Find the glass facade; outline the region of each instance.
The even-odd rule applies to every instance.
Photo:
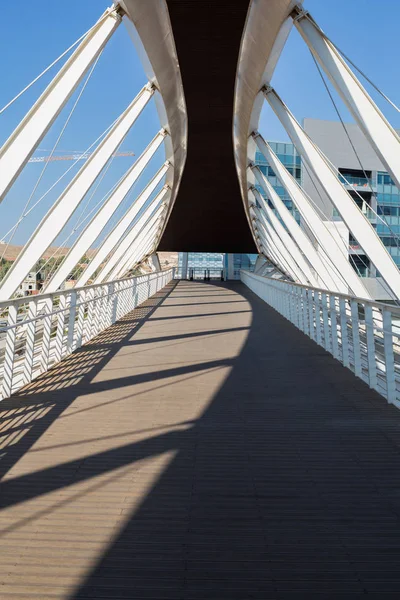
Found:
[[[400,268],[400,251],[399,246],[400,226],[400,195],[398,190],[388,173],[379,171],[377,173],[377,213],[386,221],[387,225],[378,220],[376,226],[378,234],[395,262]]]
[[[209,271],[210,277],[220,278],[221,272],[224,268],[224,253],[200,253],[188,252],[188,276],[190,271],[193,270],[193,274],[194,278],[203,279],[205,271]],[[178,269],[177,271],[178,277],[181,277],[182,271],[183,253],[179,253],[178,258]]]
[[[255,264],[257,259],[258,254],[233,254],[233,255],[213,253],[188,253],[188,275],[193,268],[193,276],[199,278],[203,279],[205,270],[209,269],[211,277],[215,277],[217,272],[225,268],[225,273],[228,273],[228,267],[229,257],[233,256],[233,279],[240,279],[240,269],[244,269],[254,271]],[[289,143],[269,142],[272,149],[290,172],[301,185],[301,160],[293,145]],[[256,152],[255,163],[259,166],[261,170],[268,178],[272,185],[287,207],[294,212],[295,217],[299,221],[300,217],[297,210],[293,208],[292,202],[264,157],[260,152]],[[177,274],[179,278],[182,273],[182,262],[183,254],[179,252],[178,259],[178,267]],[[261,188],[257,186],[260,192],[264,195]]]
[[[238,280],[240,279],[240,270],[243,269],[250,271],[254,271],[255,265],[257,258],[258,254],[241,254],[237,253],[232,255],[226,254],[225,255],[224,261],[226,273],[228,273],[229,269],[229,262],[230,256],[233,263],[233,279]]]
[[[400,193],[387,172],[378,171],[368,171],[364,172],[344,167],[339,169],[342,181],[346,186],[350,194],[373,225],[395,262],[400,267],[400,245],[398,237],[400,236]],[[224,269],[228,274],[228,254],[204,253],[189,253],[188,262],[188,269],[194,269],[197,277],[202,278],[206,269],[215,272]],[[302,186],[302,169],[301,158],[291,143],[269,142],[272,149],[291,174],[295,177],[298,183]],[[300,224],[300,215],[265,158],[258,150],[255,157],[255,163],[268,178],[271,184],[288,209],[292,212],[296,219]],[[350,234],[350,250],[352,257],[351,262],[361,276],[372,275],[368,258],[364,254]],[[253,270],[257,258],[257,254],[233,254],[233,275],[235,279],[239,278],[240,268]],[[182,271],[182,254],[179,253],[178,274]],[[386,223],[382,223],[374,213],[375,207],[377,212]],[[265,198],[262,188],[258,184],[257,188]],[[333,210],[333,218],[338,217],[337,211]]]
[[[268,142],[271,148],[290,173],[292,174],[300,185],[302,181],[301,158],[297,153],[293,144],[289,143],[272,142]],[[279,180],[261,152],[256,151],[255,164],[259,166],[260,170],[267,176],[269,181],[286,206],[293,214],[298,222],[300,222],[300,216],[293,204],[285,189],[281,186]],[[257,185],[259,191],[265,198],[265,195],[261,187]]]

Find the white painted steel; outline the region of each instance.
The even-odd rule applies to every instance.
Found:
[[[115,279],[110,274],[114,268],[131,245],[155,209],[165,198],[170,189],[164,187],[155,197],[131,229],[121,241],[95,279],[95,283],[100,283],[106,280],[110,280]]]
[[[311,17],[308,13],[306,16],[296,19],[294,24],[318,62],[324,70],[333,84],[357,123],[383,163],[398,187],[400,188],[400,137],[381,112],[353,72],[339,53]]]
[[[292,20],[289,15],[296,4],[301,4],[302,0],[258,0],[250,2],[246,22],[241,41],[235,83],[233,118],[233,142],[235,162],[245,210],[249,219],[248,192],[248,175],[247,170],[249,159],[254,160],[256,146],[250,135],[257,128],[263,103],[262,87],[271,81],[277,63],[292,25]]]
[[[277,250],[274,246],[270,237],[267,239],[266,234],[269,233],[264,230],[266,229],[261,229],[262,225],[263,224],[258,221],[256,217],[252,222],[252,224],[257,240],[259,246],[264,255],[270,257],[280,270],[290,279],[296,279],[295,274],[291,272],[290,268],[284,261],[283,256],[278,254]]]
[[[348,248],[339,244],[321,218],[304,191],[278,158],[269,145],[259,133],[255,133],[253,136],[260,151],[265,157],[303,219],[327,257],[325,265],[320,259],[319,270],[323,275],[323,280],[327,282],[327,288],[344,293],[353,293],[368,298],[369,294],[349,261]],[[343,280],[347,288],[345,290]]]
[[[296,239],[292,238],[262,196],[256,188],[251,188],[252,193],[260,205],[263,211],[288,251],[306,277],[307,281],[314,286],[318,286],[318,282],[305,258],[302,254]],[[284,210],[291,216],[287,208],[284,206]],[[275,197],[270,199],[274,205]]]
[[[324,286],[328,289],[332,288],[337,289],[334,282],[327,272],[325,267],[318,253],[305,233],[300,227],[291,213],[287,208],[266,177],[258,167],[252,166],[251,170],[254,174],[257,180],[274,206],[290,234],[296,243],[299,249],[306,257],[313,267]],[[312,281],[314,285],[318,285],[317,280],[313,277]]]
[[[340,181],[336,173],[322,153],[310,139],[283,102],[273,89],[269,88],[265,91],[264,95],[285,128],[296,148],[338,211],[346,225],[371,261],[380,273],[385,282],[396,298],[400,298],[400,271],[374,229]]]
[[[60,287],[78,262],[95,241],[125,198],[163,141],[166,135],[166,131],[161,131],[154,138],[141,155],[129,169],[114,191],[95,215],[72,246],[52,278],[48,283],[44,291],[49,292],[54,292]]]
[[[338,293],[329,293],[325,290],[261,276],[242,270],[241,279],[250,289],[312,339],[322,346],[343,364],[390,402],[400,409],[400,307],[395,307],[365,299]]]
[[[174,278],[174,268],[137,277],[119,280],[103,284],[61,291],[40,296],[33,296],[0,303],[0,313],[7,316],[7,325],[0,328],[0,340],[5,340],[5,344],[0,351],[0,398],[4,399],[48,369],[67,355],[91,339],[152,295],[161,289]],[[68,332],[64,331],[68,322]]]
[[[253,217],[251,221],[255,236],[257,240],[257,244],[264,256],[268,256],[277,266],[290,279],[293,277],[290,273],[289,269],[283,266],[284,264],[281,256],[279,257],[277,256],[276,251],[273,247],[270,237],[267,241],[266,232],[261,228],[262,224],[258,220],[254,213],[254,217],[250,212],[250,216]]]
[[[85,285],[109,254],[115,248],[126,232],[129,227],[134,221],[138,214],[159,184],[170,167],[170,163],[166,162],[161,168],[136,199],[132,205],[102,243],[98,249],[95,255],[78,279],[76,285],[78,287]]]
[[[40,258],[60,232],[114,152],[118,147],[154,93],[154,89],[148,85],[141,90],[137,96],[122,114],[107,135],[53,205],[26,244],[0,284],[0,301],[8,299],[13,295],[27,274]]]
[[[118,26],[121,19],[118,13],[118,9],[114,7],[106,10],[98,22],[88,33],[74,52],[11,135],[0,150],[0,203],[28,160],[68,100],[86,71],[102,50]]]
[[[140,233],[134,236],[133,240],[123,255],[109,275],[109,279],[113,279],[123,277],[130,268],[132,268],[152,250],[154,246],[155,236],[160,225],[162,216],[165,210],[165,204],[163,204],[155,209],[152,214],[147,220],[146,224],[142,227]]]
[[[160,271],[161,269],[161,265],[157,253],[152,253],[148,258],[148,263],[152,271]]]
[[[188,121],[180,67],[166,1],[160,0],[153,1],[145,0],[121,0],[120,3],[128,15],[124,19],[124,23],[132,39],[148,80],[154,85],[158,92],[155,96],[155,102],[161,125],[166,128],[169,134],[165,141],[166,157],[175,167],[166,173],[166,183],[171,189],[170,198],[163,227],[157,239],[158,243],[177,196],[186,159],[187,149]]]
[[[293,279],[301,283],[306,284],[307,282],[307,278],[298,266],[294,260],[273,228],[263,221],[258,220],[258,230],[261,230],[269,243],[271,243],[275,251],[275,256],[281,256],[284,264],[287,265],[287,269],[291,275]],[[252,214],[252,209],[250,209],[250,214]]]
[[[312,274],[307,264],[300,254],[298,248],[288,238],[288,234],[284,231],[283,227],[272,213],[272,219],[267,219],[266,214],[256,208],[253,208],[258,220],[270,235],[273,231],[279,239],[281,244],[281,252],[283,247],[286,253],[285,255],[286,263],[290,257],[290,265],[291,269],[296,275],[295,279],[296,279],[302,283],[316,285],[316,281],[312,276]],[[269,218],[270,214],[271,213],[267,213]],[[307,276],[310,274],[311,279]],[[252,213],[252,208],[249,212]]]

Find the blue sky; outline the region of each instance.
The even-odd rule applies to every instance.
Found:
[[[18,3],[18,18],[2,19],[0,23],[0,106],[4,105],[30,81],[94,23],[110,2],[101,0],[72,0],[46,3],[46,10],[38,10],[37,3],[25,0]],[[400,0],[380,0],[378,11],[376,0],[305,0],[304,4],[327,34],[396,102],[400,104],[400,84],[398,76]],[[125,28],[121,25],[103,53],[75,114],[59,145],[59,150],[67,154],[72,150],[84,150],[124,109],[146,82],[142,68]],[[292,31],[274,76],[273,84],[297,118],[310,117],[337,120],[336,115],[307,49],[297,32]],[[19,216],[41,170],[41,164],[29,164],[0,207],[0,239]],[[57,71],[58,65],[0,117],[0,144],[4,141]],[[152,102],[142,114],[120,149],[131,150],[137,155],[144,149],[159,128],[158,116]],[[63,188],[60,184],[20,226],[13,243],[24,243]],[[117,158],[113,163],[90,204],[88,210],[95,205],[114,183],[131,164],[132,158]],[[264,108],[259,128],[268,139],[283,140],[288,138],[270,109]],[[73,163],[63,162],[49,165],[32,203]],[[40,146],[43,150],[51,149],[76,96],[74,96]],[[160,150],[130,196],[136,195],[165,158]],[[400,127],[400,114],[379,99],[378,104],[395,127]],[[60,244],[70,233],[84,203],[56,241]],[[340,101],[341,113],[346,120],[351,120]],[[108,230],[125,208],[121,208]]]

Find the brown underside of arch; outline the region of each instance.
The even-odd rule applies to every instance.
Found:
[[[232,135],[233,104],[236,70],[240,45],[248,8],[248,0],[167,0],[174,37],[181,70],[188,115],[188,150],[186,164],[176,202],[157,250],[164,251],[257,252],[250,230],[242,202],[234,161]]]

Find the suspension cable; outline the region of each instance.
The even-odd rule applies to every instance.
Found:
[[[0,115],[8,108],[28,90],[33,85],[44,75],[68,53],[81,41],[96,27],[107,17],[109,13],[105,13],[96,23],[79,38],[57,58],[47,67],[34,79],[22,90],[3,107],[0,111]]]
[[[336,221],[331,219],[315,201],[307,193],[306,195],[311,203],[320,215],[330,222],[332,222],[338,235],[341,235]],[[302,162],[312,183],[323,205],[323,199],[311,173],[305,161]],[[345,255],[350,261],[359,276],[361,277],[360,271],[353,257],[349,252]],[[333,235],[332,238],[336,245],[344,256],[343,247],[337,241]],[[398,304],[399,300],[395,296],[389,287],[389,292],[393,300]],[[376,278],[383,291],[388,292],[386,288],[380,280]],[[359,260],[367,270],[368,266],[364,260],[358,255]],[[325,254],[329,259],[332,265],[334,265],[336,271],[338,272],[338,268],[333,262],[331,258],[325,253]],[[326,230],[332,235],[328,229]],[[304,193],[303,187],[301,188]],[[354,295],[354,290],[352,290],[352,291]]]
[[[0,260],[2,260],[17,231],[22,219],[20,218],[24,216],[37,189],[45,173],[51,159],[54,154],[63,135],[81,98],[94,71],[102,53],[102,51],[96,59],[87,77],[69,114],[53,147],[49,156],[46,161],[44,166],[21,213],[20,217],[15,226],[2,254]]]
[[[313,26],[318,28],[318,30],[321,34],[343,57],[345,59],[353,66],[388,103],[400,113],[400,108],[370,79],[342,50],[333,42],[317,24],[311,17],[309,13],[307,13],[304,16],[311,22]]]
[[[81,214],[79,216],[75,225],[72,230],[62,243],[60,247],[64,247],[69,240],[76,232],[89,218],[100,205],[113,193],[116,188],[121,182],[125,175],[122,175],[120,178],[95,205],[84,218],[83,216],[89,204],[101,182],[107,170],[106,170],[101,179],[99,183],[95,189]],[[36,273],[37,274],[43,269],[45,268],[52,258],[54,258],[60,248],[56,248],[56,249],[53,253],[39,269]],[[50,278],[54,270],[54,265],[48,277]],[[108,166],[110,166],[112,161],[111,159]]]
[[[378,206],[378,199],[376,194],[372,187],[369,177],[367,175],[355,146],[352,141],[349,133],[346,127],[339,110],[320,68],[312,52],[310,51],[315,64],[325,88],[334,107],[336,113],[340,121],[344,131],[352,148],[366,180],[368,182],[371,193],[375,199]],[[396,242],[396,247],[399,248],[399,236],[394,232],[385,218],[378,214],[378,212],[368,204],[358,191],[353,188],[354,193],[359,197],[363,204],[366,204],[376,217],[388,228]],[[339,171],[337,167],[332,164],[328,157],[326,157],[330,164],[345,181],[346,184],[350,186],[350,183],[344,175]]]
[[[54,188],[76,165],[83,158],[88,154],[95,144],[104,137],[115,124],[118,120],[118,116],[98,137],[73,163],[51,186],[30,208],[20,219],[3,237],[0,243],[4,243],[4,242],[7,237],[17,225],[33,211],[36,207]]]

